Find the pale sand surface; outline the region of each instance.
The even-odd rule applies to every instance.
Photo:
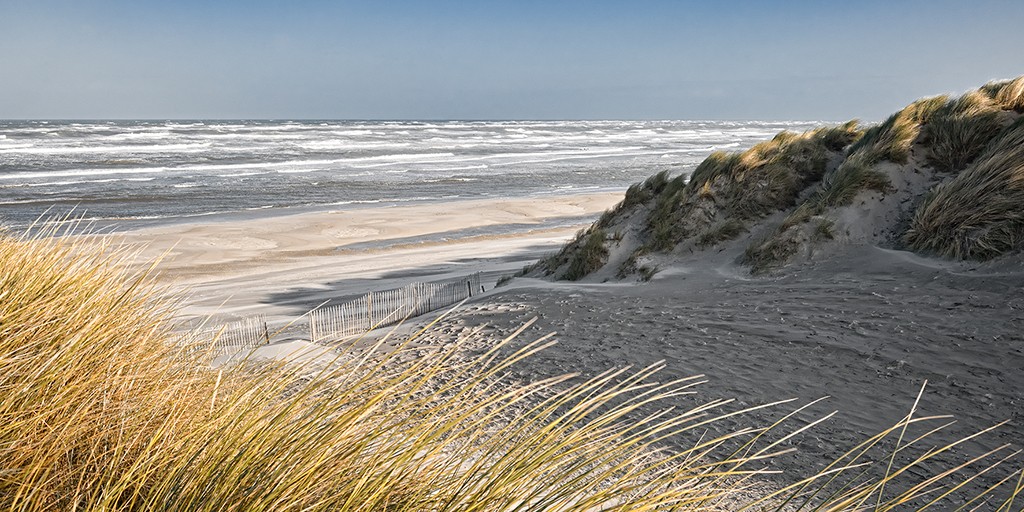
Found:
[[[127,243],[144,245],[143,261],[164,255],[160,268],[161,281],[189,294],[184,313],[194,316],[215,315],[220,319],[262,313],[277,322],[290,320],[326,301],[337,302],[370,291],[401,287],[411,282],[461,276],[482,270],[489,288],[502,273],[511,273],[555,248],[623,197],[621,192],[488,200],[474,200],[389,207],[354,208],[219,222],[215,221],[195,222],[129,231],[119,234]]]
[[[789,430],[837,409],[837,416],[794,440],[800,451],[773,465],[805,476],[867,437],[892,425],[908,413],[923,382],[928,382],[917,416],[951,414],[957,423],[923,447],[950,442],[1005,420],[1012,422],[994,434],[955,449],[945,460],[960,461],[1006,443],[1024,447],[1024,269],[1020,257],[988,265],[939,262],[903,252],[863,246],[788,271],[781,277],[750,278],[730,261],[710,261],[668,270],[648,284],[556,284],[519,278],[439,326],[440,338],[486,322],[495,338],[505,335],[531,317],[540,317],[523,341],[557,330],[558,345],[518,368],[524,380],[576,371],[588,376],[607,368],[665,362],[662,380],[701,374],[708,378],[697,396],[679,398],[678,405],[685,407],[712,399],[736,399],[730,410],[794,397],[805,403],[825,396],[829,399],[802,414]],[[795,404],[778,408],[776,414],[764,412],[723,422],[718,432],[764,422],[794,408]]]
[[[555,249],[586,221],[569,222],[565,227],[530,229],[552,219],[594,218],[622,196],[611,194],[435,204],[317,213],[226,223],[189,224],[128,233],[129,240],[150,243],[150,255],[174,247],[163,267],[166,282],[193,290],[187,313],[232,316],[263,313],[278,321],[293,318],[327,300],[342,300],[364,292],[480,270],[489,273],[488,291],[439,324],[430,343],[442,343],[482,323],[494,338],[505,335],[533,316],[540,317],[521,342],[557,330],[558,345],[518,366],[518,375],[529,380],[575,371],[588,376],[610,368],[665,361],[664,379],[701,374],[708,376],[698,395],[678,398],[680,407],[718,398],[736,398],[732,409],[791,398],[805,402],[826,396],[831,397],[798,417],[794,427],[837,409],[838,416],[794,440],[800,451],[776,464],[803,476],[870,435],[898,421],[910,408],[923,381],[929,381],[919,414],[954,414],[958,423],[936,440],[949,441],[1006,419],[1012,422],[996,434],[953,451],[948,458],[958,461],[1003,443],[1024,445],[1020,422],[1024,413],[1024,268],[1019,256],[991,264],[948,263],[875,247],[849,247],[774,277],[752,278],[733,262],[735,255],[708,253],[662,272],[648,284],[610,283],[572,284],[516,278],[509,286],[491,290],[494,280]],[[796,405],[722,422],[721,429],[760,425]],[[404,328],[406,332],[434,317],[420,317]],[[450,240],[416,238],[448,232]],[[467,228],[494,227],[466,236]]]

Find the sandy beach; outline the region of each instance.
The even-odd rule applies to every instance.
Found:
[[[735,399],[734,409],[793,398],[797,404],[830,397],[796,418],[799,426],[837,409],[838,416],[792,441],[800,450],[776,463],[787,468],[818,468],[867,436],[891,425],[908,412],[921,385],[928,383],[919,414],[953,414],[958,423],[938,440],[960,437],[1008,419],[1013,422],[996,434],[950,455],[955,461],[1005,442],[1024,443],[1018,425],[1024,400],[1022,375],[1009,369],[1024,367],[1024,295],[1024,267],[1017,261],[978,264],[941,262],[898,251],[865,246],[844,254],[827,254],[776,277],[751,277],[730,252],[663,271],[650,283],[561,283],[521,278],[494,290],[494,281],[553,251],[620,197],[617,193],[354,209],[226,222],[192,223],[128,232],[124,239],[147,245],[146,256],[166,254],[160,278],[175,289],[189,292],[185,314],[224,320],[264,313],[273,324],[283,324],[319,305],[410,283],[484,272],[486,293],[473,299],[434,330],[432,341],[442,344],[482,324],[493,338],[503,337],[534,316],[540,319],[521,341],[557,331],[558,345],[518,367],[524,381],[568,373],[594,374],[605,369],[665,362],[664,379],[703,374],[707,380],[694,397],[680,397],[680,406],[716,399]],[[764,424],[796,404],[720,423],[719,429]],[[285,337],[302,338],[302,326],[291,328]],[[435,315],[424,315],[403,329],[431,321]]]
[[[187,295],[185,314],[197,317],[210,316],[227,319],[260,313],[273,322],[285,323],[326,302],[338,302],[370,291],[401,287],[413,281],[427,281],[484,272],[484,284],[489,290],[501,275],[510,274],[560,246],[568,238],[621,199],[621,191],[594,194],[549,196],[534,198],[460,201],[403,206],[351,208],[301,214],[255,217],[241,220],[185,223],[119,233],[122,241],[142,248],[141,262],[163,257],[159,268],[161,282]]]

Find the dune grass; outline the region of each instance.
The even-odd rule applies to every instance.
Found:
[[[927,142],[930,152],[928,160],[937,170],[947,172],[963,169],[978,156],[995,134],[1002,129],[1000,118],[1001,109],[995,101],[981,90],[969,92],[948,102],[937,110],[926,125]]]
[[[733,154],[716,153],[710,156],[696,168],[689,182],[689,190],[712,197],[733,215],[742,219],[756,219],[793,204],[797,196],[808,184],[820,180],[825,171],[829,152],[839,152],[859,138],[862,133],[855,120],[842,125],[815,129],[800,134],[784,131],[768,141],[760,143],[741,153]]]
[[[736,237],[746,229],[746,224],[793,205],[799,195],[808,185],[821,179],[831,158],[838,155],[863,134],[856,120],[836,126],[824,127],[801,133],[783,131],[770,140],[758,144],[743,152],[714,152],[701,162],[691,175],[671,177],[666,170],[628,188],[622,203],[606,213],[594,224],[595,229],[607,229],[624,213],[643,206],[648,208],[644,230],[644,249],[650,251],[667,251],[693,236],[698,247],[705,247]],[[575,281],[600,268],[606,255],[587,239],[578,237],[544,263],[549,273],[571,261],[573,267],[561,277]]]
[[[744,259],[762,271],[786,263],[805,242],[829,238],[789,231],[833,209],[850,205],[858,195],[869,190],[885,194],[893,191],[889,173],[937,171],[950,174],[964,170],[977,160],[1024,110],[1024,76],[1012,80],[993,82],[954,98],[944,95],[920,99],[863,131],[855,120],[838,126],[820,128],[800,134],[785,131],[742,152],[714,152],[701,162],[687,179],[683,174],[672,179],[666,170],[630,187],[622,203],[601,217],[595,227],[612,228],[626,213],[645,212],[646,220],[639,235],[646,252],[668,252],[681,248],[705,248],[732,238],[776,211],[792,209],[773,232],[749,245]],[[989,258],[995,247],[1019,247],[1017,230],[1010,221],[1000,223],[990,236],[958,235],[962,238],[989,240],[976,245],[976,251],[939,249],[940,242],[926,242],[916,232],[928,229],[923,218],[914,232],[907,235],[911,247],[947,255],[972,254],[972,258]],[[988,216],[993,208],[979,208],[978,216]],[[628,264],[619,269],[622,276],[635,265]],[[557,262],[563,266],[571,255],[566,253]],[[934,211],[924,217],[941,218]],[[961,196],[979,195],[968,191]],[[1006,210],[1003,216],[1017,215]],[[913,149],[917,159],[910,160]],[[950,197],[950,189],[941,192]]]
[[[631,208],[649,201],[661,193],[670,181],[669,172],[665,170],[651,176],[642,182],[631,185],[627,190],[620,208]]]
[[[937,96],[916,101],[888,118],[883,122],[868,129],[860,139],[852,144],[847,150],[847,156],[860,154],[866,164],[871,166],[882,161],[889,161],[901,164],[906,163],[910,153],[910,148],[920,134],[922,124],[928,122],[937,110],[941,109],[948,101],[948,96]]]
[[[817,212],[827,209],[851,204],[853,200],[861,191],[872,190],[884,192],[890,188],[890,181],[885,175],[871,166],[868,159],[859,155],[855,155],[846,159],[839,167],[836,172],[825,177],[817,194],[811,197],[809,202]]]
[[[782,223],[780,230],[784,230],[823,212],[827,209],[849,205],[860,192],[865,190],[886,191],[890,188],[889,179],[874,167],[880,162],[889,161],[902,164],[907,162],[911,146],[920,134],[921,124],[933,118],[935,113],[947,105],[947,96],[937,96],[916,101],[890,117],[882,123],[866,130],[863,136],[848,147],[845,158],[835,170],[824,175],[817,190]]]
[[[676,244],[681,236],[680,231],[687,229],[679,223],[680,210],[687,201],[687,192],[686,182],[684,176],[678,176],[667,183],[660,193],[654,198],[653,205],[647,217],[645,230],[648,234],[648,239],[644,246],[652,250],[669,250]]]
[[[991,82],[982,87],[981,91],[985,93],[1002,108],[1008,110],[1013,110],[1020,113],[1024,113],[1024,75],[1011,80]]]
[[[1024,148],[1024,118],[1020,118],[1000,136],[992,141],[971,166],[949,181],[939,185],[927,195],[915,212],[910,227],[905,235],[906,244],[913,250],[959,259],[990,259],[1011,250],[1024,249]]]
[[[906,462],[893,464],[895,457],[871,455],[871,449],[889,440],[902,455],[928,439],[903,437],[909,425],[932,420],[910,416],[847,453],[825,471],[773,492],[754,484],[766,459],[780,455],[793,437],[815,424],[787,428],[793,411],[772,424],[742,428],[714,436],[705,435],[708,425],[744,412],[726,410],[729,400],[716,400],[680,412],[664,402],[693,391],[698,377],[657,383],[658,365],[636,370],[611,370],[586,379],[562,376],[516,385],[503,375],[551,343],[547,336],[514,348],[511,342],[530,325],[470,356],[464,339],[441,348],[415,347],[408,341],[383,351],[383,341],[360,351],[353,346],[334,359],[311,365],[249,361],[216,369],[191,356],[171,330],[174,308],[147,277],[124,270],[128,252],[95,239],[0,237],[0,419],[0,505],[6,510],[217,510],[516,511],[773,510],[787,502],[787,510],[916,510],[1004,460],[1003,450],[920,481],[899,482],[957,445],[923,451]],[[997,488],[977,499],[996,500],[992,510],[1012,510],[1022,485],[1019,472],[1010,471]],[[686,448],[668,451],[660,441],[683,434],[694,440]],[[880,469],[873,478],[863,468],[872,464]]]
[[[608,251],[604,244],[607,239],[606,233],[601,229],[597,228],[581,232],[577,237],[578,248],[573,252],[568,262],[568,267],[562,278],[567,280],[574,281],[581,279],[602,267],[608,258]]]
[[[698,238],[697,245],[703,247],[711,246],[725,241],[734,239],[747,230],[745,226],[742,222],[735,219],[729,219],[712,227]]]
[[[870,127],[847,147],[842,162],[834,169],[822,175],[816,190],[800,204],[792,210],[773,232],[750,244],[745,251],[743,259],[757,274],[785,263],[798,252],[801,243],[799,234],[792,231],[812,218],[830,209],[850,205],[857,195],[864,191],[872,190],[884,193],[890,190],[891,185],[888,177],[876,168],[877,164],[886,161],[902,164],[907,163],[912,145],[921,134],[922,124],[932,119],[936,113],[949,104],[947,96],[937,96],[916,101],[877,125]]]
[[[854,120],[842,125],[811,130],[803,133],[781,132],[772,139],[758,144],[745,151],[736,153],[715,152],[701,162],[686,182],[681,176],[664,184],[655,198],[647,222],[648,240],[645,247],[653,251],[669,250],[690,237],[699,236],[698,245],[712,244],[711,223],[727,228],[717,235],[736,236],[747,222],[759,219],[776,211],[792,206],[800,192],[823,176],[830,156],[839,152],[863,134]]]

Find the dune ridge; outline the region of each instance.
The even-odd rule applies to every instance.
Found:
[[[916,101],[877,125],[862,127],[856,120],[799,134],[786,131],[741,153],[714,152],[690,174],[670,177],[665,171],[629,188],[623,200],[556,254],[540,262],[532,274],[571,280],[649,279],[655,270],[688,258],[711,257],[726,244],[744,248],[738,261],[755,274],[771,272],[824,252],[835,252],[848,245],[876,245],[952,259],[987,260],[1024,248],[1024,94],[1024,76],[1012,80],[993,82],[957,97],[939,96]]]

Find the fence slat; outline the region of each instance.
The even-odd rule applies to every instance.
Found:
[[[412,283],[402,288],[372,292],[346,303],[312,311],[309,315],[309,328],[310,340],[315,343],[323,343],[334,339],[360,334],[374,328],[396,324],[408,317],[417,316],[449,306],[474,296],[480,287],[480,273],[476,273],[454,280]]]

